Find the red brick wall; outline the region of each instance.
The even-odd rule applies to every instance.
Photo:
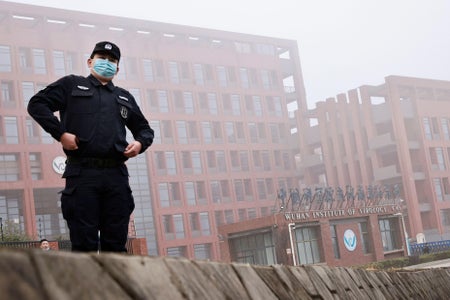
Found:
[[[375,214],[356,218],[337,218],[331,219],[331,224],[336,225],[336,234],[339,248],[340,258],[335,258],[332,244],[330,226],[330,219],[323,218],[312,223],[320,226],[320,246],[322,261],[330,266],[349,266],[365,264],[371,262],[404,255],[402,251],[396,251],[389,253],[384,253],[378,222],[379,215]],[[219,227],[219,232],[221,240],[219,244],[221,255],[221,260],[225,262],[231,262],[231,258],[229,244],[229,236],[238,233],[251,235],[253,231],[267,230],[267,228],[271,228],[273,235],[273,241],[276,248],[277,262],[280,264],[293,265],[292,255],[287,253],[287,249],[290,249],[290,243],[288,225],[290,221],[285,220],[282,214],[230,224]],[[368,226],[370,242],[370,251],[366,255],[363,251],[363,245],[361,239],[361,233],[359,229],[358,223],[364,219],[368,222]],[[344,231],[350,229],[355,233],[357,241],[356,247],[354,251],[349,251],[344,244]],[[295,223],[301,225],[301,220]]]

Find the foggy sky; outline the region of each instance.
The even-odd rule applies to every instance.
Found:
[[[290,39],[298,41],[300,57],[308,102],[310,107],[314,107],[314,103],[365,84],[377,85],[383,83],[386,76],[396,75],[435,79],[450,80],[450,0],[261,0],[132,0],[120,1],[88,0],[18,0],[13,2],[23,3],[155,21]]]

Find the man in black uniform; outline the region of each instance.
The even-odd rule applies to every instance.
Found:
[[[130,215],[134,209],[134,201],[128,178],[128,171],[124,161],[143,152],[152,144],[154,133],[138,106],[133,96],[127,91],[114,85],[112,80],[119,70],[120,50],[115,44],[106,41],[97,43],[87,63],[91,74],[87,77],[71,75],[62,78],[51,84],[31,98],[28,107],[29,114],[54,138],[60,142],[67,157],[67,164],[63,177],[67,181],[61,197],[61,209],[69,228],[73,251],[98,251],[99,241],[101,251],[124,252],[127,238]],[[132,132],[135,141],[128,143],[126,139],[126,127]],[[60,120],[53,114],[59,110]]]

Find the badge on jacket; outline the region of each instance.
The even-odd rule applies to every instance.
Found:
[[[123,119],[127,119],[128,115],[128,110],[125,106],[121,106],[120,109],[120,113]]]

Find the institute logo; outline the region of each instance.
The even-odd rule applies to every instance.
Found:
[[[66,165],[66,158],[62,156],[59,156],[55,157],[52,163],[52,167],[55,172],[62,175],[64,173]]]
[[[344,244],[348,251],[353,251],[357,248],[356,247],[357,242],[355,233],[350,229],[347,229],[344,233],[343,240],[344,238]]]

